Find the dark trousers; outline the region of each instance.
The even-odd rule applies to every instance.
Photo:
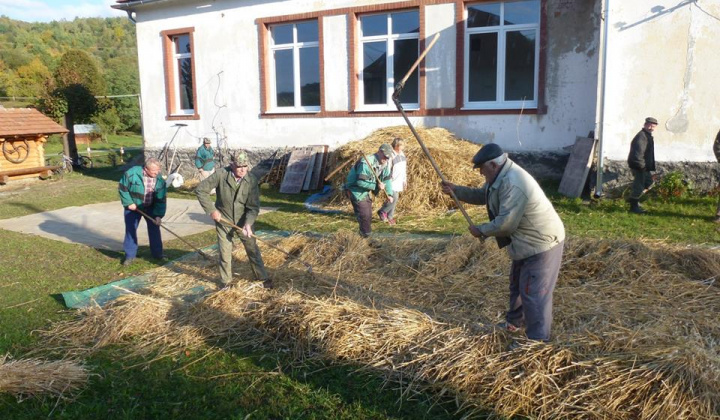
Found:
[[[372,211],[372,202],[369,195],[365,199],[358,201],[350,194],[350,198],[356,218],[359,224],[359,232],[362,237],[368,237],[371,233]]]
[[[125,235],[123,245],[126,259],[132,259],[136,257],[138,248],[137,231],[140,221],[143,217],[139,212],[124,209]],[[151,253],[154,258],[162,258],[163,254],[163,247],[160,230],[160,227],[151,221],[146,220],[149,241]],[[152,208],[148,209],[142,209],[145,213],[152,214]]]
[[[653,182],[650,171],[631,169],[633,176],[633,180],[630,197],[628,197],[632,200],[639,200],[643,193],[643,191],[649,188],[653,185]]]
[[[553,293],[557,280],[562,258],[564,241],[549,250],[521,260],[513,261],[510,274],[510,288],[509,310],[506,315],[506,321],[516,326],[526,325],[526,334],[529,339],[549,341],[552,321],[552,309]]]

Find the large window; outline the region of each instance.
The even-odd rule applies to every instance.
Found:
[[[360,16],[360,84],[359,89],[361,109],[386,109],[390,106],[394,108],[391,97],[393,92],[395,83],[400,81],[418,57],[419,23],[419,11],[403,11],[394,13]],[[404,106],[408,108],[419,108],[419,82],[418,71],[415,71],[411,77],[407,80],[400,98]]]
[[[521,1],[471,4],[466,7],[466,19],[464,85],[464,107],[470,109],[488,109],[537,107],[539,38],[540,0],[524,0]]]
[[[272,65],[271,78],[272,76],[271,108],[275,110],[296,112],[311,111],[319,111],[321,105],[320,96],[319,43],[318,22],[314,21],[274,25],[270,27],[270,52]]]
[[[193,31],[191,27],[183,29],[163,32],[163,45],[165,56],[165,78],[167,109],[168,119],[177,119],[198,118],[196,102],[197,98],[195,81],[193,53]]]

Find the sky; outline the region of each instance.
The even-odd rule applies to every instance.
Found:
[[[0,15],[8,17],[15,20],[20,20],[28,22],[49,22],[55,20],[66,20],[70,21],[77,17],[122,17],[127,16],[125,12],[113,9],[109,6],[117,2],[114,0],[0,0]]]

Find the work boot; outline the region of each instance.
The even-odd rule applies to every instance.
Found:
[[[630,212],[636,214],[642,214],[646,213],[646,209],[645,211],[639,204],[639,200],[637,199],[631,199],[629,200],[630,204]]]
[[[267,279],[263,280],[263,287],[266,289],[273,289],[274,287],[274,285],[272,279]]]

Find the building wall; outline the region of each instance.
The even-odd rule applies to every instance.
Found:
[[[606,158],[622,162],[626,160],[632,138],[641,128],[645,117],[652,116],[660,121],[654,135],[656,159],[661,162],[685,161],[700,162],[715,162],[711,146],[720,126],[720,115],[717,111],[720,88],[717,77],[720,66],[720,55],[717,51],[717,41],[720,37],[720,1],[679,2],[675,0],[631,1],[611,0],[608,45],[608,72],[604,132],[604,149]]]
[[[197,148],[203,137],[218,138],[226,135],[231,148],[264,149],[315,144],[329,144],[332,148],[363,137],[378,128],[405,124],[398,113],[380,116],[309,118],[261,118],[260,74],[257,18],[398,2],[321,0],[263,1],[229,0],[209,3],[181,1],[143,6],[136,14],[145,142],[148,149],[159,149],[174,136],[176,123],[188,124],[179,130],[175,142],[179,148]],[[544,95],[546,107],[536,114],[531,109],[509,114],[430,116],[411,117],[412,124],[444,127],[467,139],[480,143],[495,142],[511,151],[558,150],[573,144],[577,135],[585,135],[593,129],[595,116],[599,7],[597,0],[547,0],[546,6]],[[428,109],[456,107],[456,55],[457,1],[418,1],[425,10],[424,27],[427,39],[440,32],[439,44],[426,56],[426,101]],[[195,65],[199,120],[166,121],[166,112],[161,30],[194,27]],[[322,16],[324,56],[325,111],[348,111],[350,107],[350,83],[348,45],[349,16],[344,14]]]

